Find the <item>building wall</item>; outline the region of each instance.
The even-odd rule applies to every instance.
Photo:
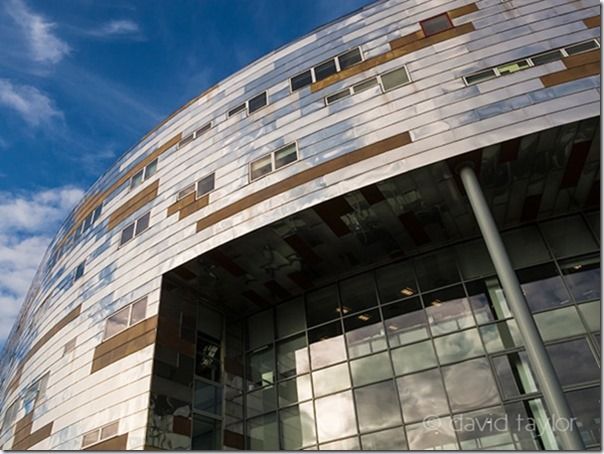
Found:
[[[131,449],[143,448],[149,396],[154,327],[149,327],[145,340],[125,336],[114,361],[93,372],[93,363],[102,348],[105,318],[139,298],[147,295],[147,318],[157,314],[162,274],[215,247],[297,211],[363,186],[464,152],[565,123],[600,115],[599,57],[599,51],[548,63],[467,87],[461,77],[479,70],[599,36],[599,4],[595,1],[537,0],[380,1],[326,26],[258,60],[196,98],[141,140],[96,182],[63,225],[43,259],[9,341],[3,361],[1,392],[2,417],[33,382],[49,371],[45,395],[36,406],[30,426],[23,408],[1,429],[0,446],[14,447],[15,423],[20,421],[19,445],[41,449],[78,449],[84,433],[119,420],[119,433],[129,435],[116,441]],[[366,60],[353,69],[292,93],[288,78],[358,45]],[[385,93],[374,88],[326,106],[324,97],[405,64],[413,82]],[[247,170],[250,161],[296,141],[300,158],[295,163],[250,183]],[[176,203],[177,193],[188,185],[215,171],[215,190],[205,199],[184,207]],[[422,39],[419,21],[452,11],[454,30]],[[227,117],[227,111],[266,90],[270,104],[249,116]],[[150,210],[150,229],[119,247],[121,230]],[[130,192],[128,179],[157,156],[157,174]],[[101,218],[75,242],[66,242],[76,227],[102,202]],[[178,147],[180,139],[212,120],[214,127],[189,144]],[[85,260],[85,273],[73,282],[74,269]],[[53,255],[61,244],[72,244],[56,262]],[[63,355],[65,343],[76,338],[73,352]]]

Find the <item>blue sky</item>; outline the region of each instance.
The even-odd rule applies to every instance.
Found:
[[[0,4],[0,176],[0,346],[6,338],[44,250],[63,219],[85,191],[114,160],[169,114],[198,94],[254,60],[323,24],[372,2],[368,0],[137,0],[63,0],[59,1],[3,0]]]

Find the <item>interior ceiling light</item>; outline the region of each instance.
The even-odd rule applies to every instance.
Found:
[[[400,293],[405,296],[410,296],[414,294],[415,293],[414,290],[409,287],[405,287],[404,289],[400,290]]]

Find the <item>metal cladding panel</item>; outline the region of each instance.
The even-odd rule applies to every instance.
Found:
[[[462,77],[476,71],[600,36],[599,27],[589,26],[599,14],[598,1],[549,0],[516,2],[451,0],[390,0],[377,2],[335,22],[326,25],[258,60],[194,99],[162,123],[125,154],[95,184],[65,222],[46,253],[7,344],[0,379],[0,418],[43,373],[50,372],[45,400],[34,408],[33,430],[52,423],[52,434],[33,448],[80,449],[82,434],[118,419],[121,434],[128,433],[128,449],[143,449],[154,345],[131,352],[91,374],[94,351],[103,340],[106,317],[147,295],[147,318],[157,315],[162,274],[220,245],[277,220],[350,191],[446,158],[558,125],[599,115],[600,81],[597,75],[575,70],[563,83],[545,87],[542,77],[567,69],[563,59],[466,87]],[[302,71],[355,47],[360,47],[365,59],[377,58],[378,63],[313,92],[307,87],[291,92],[288,80]],[[406,65],[411,83],[385,92],[378,86],[326,106],[324,97]],[[257,180],[249,182],[249,162],[293,142],[298,146],[298,160]],[[465,12],[452,18],[455,28],[470,24],[473,30],[447,39],[437,38],[418,44],[422,37],[419,21],[452,10]],[[184,216],[167,213],[177,199],[178,191],[215,172],[215,189]],[[336,166],[358,151],[400,134],[408,134],[412,142]],[[95,205],[95,197],[104,203],[101,217],[74,242],[65,239]],[[269,104],[251,115],[240,114],[227,118],[228,111],[266,90]],[[154,156],[158,158],[157,172],[132,191],[128,179]],[[150,211],[149,227],[120,247],[121,231]],[[173,138],[186,136],[211,121],[213,126],[189,143],[178,148]],[[80,304],[79,317],[49,335],[49,330]],[[400,56],[391,53],[391,41],[403,38],[413,48]],[[13,424],[0,432],[0,446],[13,446]],[[222,209],[227,215],[198,230],[198,222]],[[153,198],[135,197],[152,185],[158,185]],[[75,268],[85,260],[84,276],[74,281]],[[65,345],[75,338],[75,349],[65,354]],[[47,339],[32,355],[31,349],[41,339]],[[26,414],[22,408],[16,413],[15,422]],[[303,172],[311,172],[314,178],[302,180]],[[55,254],[61,244],[65,252]],[[240,204],[247,197],[252,203]]]

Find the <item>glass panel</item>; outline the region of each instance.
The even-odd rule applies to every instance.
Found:
[[[193,183],[178,192],[177,199],[179,200],[194,192],[195,192],[195,183]]]
[[[120,245],[121,245],[133,238],[134,234],[134,227],[135,227],[134,223],[128,226],[122,231],[120,241]]]
[[[424,304],[433,336],[446,333],[474,326],[475,324],[470,307],[462,286],[457,286],[423,295]]]
[[[146,297],[132,304],[132,308],[130,324],[132,325],[141,321],[146,317],[147,298]]]
[[[373,273],[366,273],[340,282],[340,294],[342,305],[342,311],[357,312],[377,305],[377,298]]]
[[[362,449],[366,451],[375,451],[406,450],[407,448],[404,431],[402,427],[395,428],[382,431],[361,436]]]
[[[97,442],[99,438],[99,430],[97,429],[88,433],[84,434],[82,441],[82,447],[88,446]]]
[[[313,406],[313,402],[308,402],[287,409],[281,410],[279,415],[281,427],[281,448],[287,450],[297,450],[303,447],[311,445],[316,442]]]
[[[143,182],[144,173],[144,169],[138,172],[133,176],[131,180],[130,189],[134,189],[135,188]]]
[[[197,197],[200,197],[210,192],[214,189],[215,177],[214,172],[200,180],[197,184]]]
[[[560,50],[551,51],[531,57],[531,60],[535,66],[545,64],[554,61],[560,60],[563,56]]]
[[[530,412],[530,407],[527,401],[504,405],[504,408],[508,421],[510,421],[509,427],[511,430],[517,449],[525,451],[541,450],[542,448],[537,444],[538,435],[535,430],[535,424],[534,420],[531,420],[527,412]]]
[[[213,384],[203,381],[197,380],[195,382],[195,393],[193,405],[195,409],[216,415],[221,416],[222,412],[221,408],[222,404],[222,386]]]
[[[565,393],[573,414],[577,419],[577,424],[584,442],[587,446],[599,444],[601,440],[601,396],[600,387],[598,387]]]
[[[437,364],[436,356],[431,341],[422,342],[399,348],[391,351],[391,354],[396,376],[436,366]]]
[[[199,330],[197,333],[197,339],[195,367],[195,374],[206,379],[214,381],[220,381],[221,366],[220,359],[220,347],[218,342],[203,335]]]
[[[551,311],[544,312],[534,315],[535,322],[543,340],[546,341],[558,339],[584,333],[585,329],[574,306],[570,307],[562,308]]]
[[[565,257],[574,255],[578,255],[598,250],[598,247],[583,219],[579,216],[571,216],[540,224],[544,236],[556,257]]]
[[[477,359],[445,367],[442,370],[446,389],[448,394],[451,407],[453,411],[463,411],[495,404],[499,402],[499,397],[496,384],[488,362],[485,358]]]
[[[280,382],[278,386],[279,400],[279,405],[283,407],[297,402],[307,400],[312,398],[312,392],[310,376],[307,374],[287,381]]]
[[[229,111],[228,112],[228,117],[230,117],[237,114],[237,113],[242,112],[246,110],[246,103],[239,105]]]
[[[592,301],[594,302],[585,303],[578,306],[581,313],[583,317],[586,322],[587,326],[590,331],[600,331],[600,324],[601,316],[600,301]]]
[[[306,326],[306,320],[303,298],[298,298],[279,305],[276,308],[277,334],[279,338],[287,336],[304,330]]]
[[[513,268],[521,268],[551,260],[549,253],[538,230],[535,226],[525,227],[526,228],[517,229],[503,233],[502,237],[505,247],[508,252]]]
[[[192,448],[194,450],[216,450],[221,449],[221,435],[220,422],[211,418],[203,417],[195,415],[193,419],[193,425]]]
[[[93,223],[97,221],[100,217],[102,212],[102,204],[98,206],[97,207],[93,213]]]
[[[398,263],[377,270],[376,277],[380,300],[382,304],[411,296],[417,293],[417,284],[416,286],[414,271],[408,263]]]
[[[446,30],[452,28],[451,22],[447,14],[445,13],[420,22],[420,24],[424,32],[425,36],[429,36]]]
[[[409,76],[405,67],[404,67],[385,73],[381,75],[382,84],[384,88],[384,91],[388,91],[403,85],[407,84],[410,80]]]
[[[528,60],[521,60],[514,62],[505,64],[498,67],[497,68],[500,74],[501,75],[510,74],[530,67]]]
[[[277,421],[275,413],[270,414],[251,419],[247,421],[247,425],[248,443],[247,448],[251,450],[279,450],[279,448]]]
[[[249,389],[251,389],[274,383],[274,367],[273,350],[272,346],[267,346],[261,350],[248,355],[248,372],[247,376],[249,384],[248,383]]]
[[[569,55],[573,55],[591,50],[595,49],[599,49],[597,43],[593,40],[591,40],[586,42],[567,47],[565,50],[568,54]]]
[[[563,386],[596,380],[600,378],[600,370],[588,345],[586,339],[579,339],[573,341],[551,345],[546,347],[558,376],[560,382]]]
[[[331,60],[316,66],[314,69],[315,76],[315,80],[318,81],[322,80],[331,75],[337,72],[335,63],[335,59],[331,59]]]
[[[343,451],[358,450],[360,449],[360,445],[357,437],[352,437],[346,439],[320,445],[319,448],[321,450],[330,450]]]
[[[284,166],[297,160],[297,150],[295,144],[291,144],[275,152],[275,169],[278,169]]]
[[[115,422],[105,426],[101,429],[100,439],[104,440],[114,436],[117,435],[118,431],[118,422]]]
[[[248,105],[248,109],[249,113],[252,113],[267,105],[267,94],[268,93],[264,92],[249,100]]]
[[[312,79],[311,70],[308,70],[290,79],[291,91],[295,91],[299,89],[312,83]]]
[[[338,60],[341,71],[361,61],[362,57],[359,48],[356,48],[338,56]]]
[[[391,347],[398,346],[428,338],[428,322],[419,298],[412,298],[400,302],[391,304],[383,307],[382,311],[388,339]]]
[[[347,362],[339,365],[334,366],[311,373],[312,375],[315,396],[321,396],[346,389],[351,387],[350,377]]]
[[[511,348],[522,346],[523,342],[516,323],[513,319],[506,321],[481,327],[480,332],[487,352],[492,353]]]
[[[150,212],[148,212],[142,216],[138,219],[136,223],[135,236],[137,236],[138,235],[149,227],[150,216]]]
[[[309,331],[308,335],[309,337],[311,362],[313,369],[315,369],[340,362],[346,359],[346,349],[344,339],[341,328],[340,322],[338,321]]]
[[[274,386],[269,386],[255,391],[249,392],[246,395],[246,407],[247,417],[250,417],[273,411],[277,408],[276,401],[276,390]]]
[[[494,369],[500,384],[504,399],[512,398],[521,395],[539,391],[538,387],[529,364],[527,356],[525,352],[519,352],[493,358],[493,363]]]
[[[304,373],[309,371],[309,362],[306,335],[304,334],[282,341],[277,344],[277,363],[279,378],[285,378]]]
[[[359,83],[353,86],[353,92],[356,94],[364,91],[376,86],[378,86],[378,82],[377,78],[372,78],[365,81]]]
[[[118,333],[128,327],[129,311],[131,307],[128,306],[115,314],[108,318],[106,324],[104,337],[105,339]]]
[[[396,394],[396,390],[393,382],[389,380],[385,382],[379,383],[354,390],[357,413],[360,431],[365,432],[371,431],[402,424],[400,409]]]
[[[565,288],[562,280],[553,264],[550,263],[517,271],[518,276],[523,292],[532,311],[537,311],[570,303],[569,296]]]
[[[359,386],[371,383],[392,377],[392,368],[388,353],[384,352],[379,354],[373,355],[359,359],[350,362],[352,377],[353,382],[355,386]]]
[[[482,71],[465,77],[466,83],[469,85],[478,83],[492,79],[496,77],[496,75],[493,69],[487,69],[489,70]]]
[[[409,450],[457,450],[458,446],[456,441],[454,429],[450,417],[431,419],[429,424],[423,423],[414,424],[406,427],[409,446]]]
[[[154,175],[156,173],[157,169],[158,162],[157,159],[156,159],[146,166],[145,171],[145,179],[147,179]]]
[[[309,327],[334,319],[339,317],[340,311],[338,300],[337,287],[334,285],[307,294],[306,299],[306,304],[307,322]]]
[[[427,371],[402,377],[397,379],[397,383],[399,395],[403,411],[403,417],[406,422],[421,420],[427,417],[431,417],[449,413],[446,397],[440,374],[437,369]],[[408,433],[409,440],[412,438]],[[411,445],[410,449],[415,449]]]
[[[484,281],[477,281],[466,283],[466,287],[469,297],[469,301],[478,324],[481,324],[496,320],[506,319],[512,316],[507,304],[503,291],[500,286],[497,278],[491,278]]]
[[[592,300],[601,298],[601,275],[599,259],[596,257],[589,259],[579,259],[563,263],[561,266],[564,278],[568,285],[572,294],[577,302]]]
[[[384,326],[380,318],[378,309],[370,311],[355,316],[344,318],[344,324],[349,355],[352,359],[353,358],[380,351],[386,349],[386,344]]]
[[[596,211],[596,212],[587,213],[585,214],[587,222],[591,228],[592,231],[598,240],[600,239],[600,232],[601,228],[600,219],[600,211]]]
[[[331,104],[339,100],[350,96],[351,92],[349,88],[335,93],[326,97],[326,102],[327,104]]]
[[[420,289],[424,292],[436,288],[443,287],[447,285],[459,282],[461,280],[456,267],[455,258],[452,250],[446,249],[433,254],[423,256],[415,260],[415,266]]]
[[[507,420],[506,415],[503,409],[499,407],[485,409],[453,416],[453,421],[460,444],[461,450],[514,450],[515,448],[511,435],[508,429],[513,422]]]
[[[329,441],[335,439],[355,434],[356,432],[356,420],[351,390],[341,393],[321,398],[315,400],[315,404],[318,433],[319,442]]]
[[[271,308],[269,310],[258,313],[248,318],[247,326],[248,348],[250,349],[254,349],[261,346],[272,343],[274,338],[273,321],[273,312]]]
[[[465,279],[473,279],[482,276],[496,274],[486,246],[483,240],[474,240],[476,241],[466,242],[459,246],[455,247],[456,254],[461,273]]]
[[[452,334],[434,339],[435,347],[441,364],[451,363],[475,356],[483,355],[484,351],[477,329],[471,329],[461,332]]]
[[[250,164],[251,175],[251,180],[254,180],[258,178],[271,172],[272,170],[272,159],[271,155],[267,155],[255,161]]]

